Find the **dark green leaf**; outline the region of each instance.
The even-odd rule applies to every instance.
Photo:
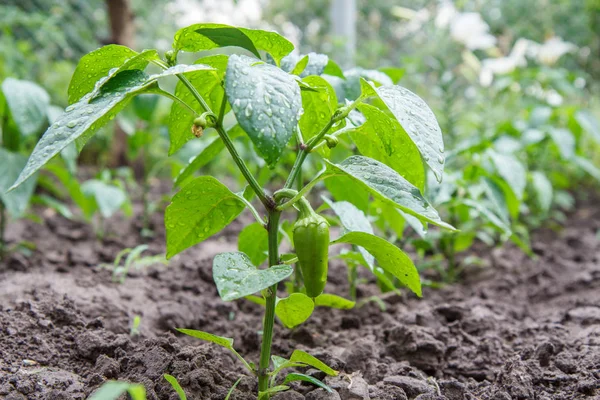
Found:
[[[418,272],[411,259],[401,250],[392,244],[383,239],[368,233],[360,232],[350,232],[335,240],[331,244],[348,243],[363,247],[373,255],[377,260],[380,267],[395,277],[418,296],[421,297],[421,286]]]
[[[249,136],[255,145],[260,156],[271,166],[277,162],[295,130],[300,117],[301,107],[301,99],[300,90],[294,77],[276,67],[245,56],[232,55],[229,59],[225,80],[225,88],[228,98],[239,124]]]
[[[257,269],[251,262],[246,254],[239,252],[229,252],[216,255],[213,262],[213,277],[217,287],[220,297],[225,301],[229,301],[248,296],[267,288],[281,281],[289,276],[293,271],[292,267],[288,265],[280,265],[272,266],[266,269]]]
[[[194,52],[226,46],[235,46],[244,48],[260,58],[260,56],[257,50],[262,50],[270,54],[278,64],[283,57],[291,52],[294,48],[293,44],[276,32],[253,29],[240,28],[222,24],[205,23],[203,24],[195,24],[181,29],[175,34],[173,46],[174,50],[179,51],[181,50],[190,52]]]
[[[176,254],[204,240],[223,229],[244,210],[245,204],[232,192],[215,178],[208,176],[202,176],[191,181],[186,185],[172,198],[172,202],[166,209],[165,218],[167,249],[167,258],[171,258]]]

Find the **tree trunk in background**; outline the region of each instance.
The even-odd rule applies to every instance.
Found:
[[[135,32],[134,17],[129,0],[106,0],[107,8],[110,24],[110,33],[111,31],[110,43],[127,46],[133,49],[135,38]],[[116,122],[115,127],[114,135],[108,162],[110,167],[122,166],[127,164],[127,135],[123,129]]]

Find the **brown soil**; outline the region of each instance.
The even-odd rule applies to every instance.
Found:
[[[325,379],[339,394],[329,395],[308,385],[293,385],[294,391],[278,395],[276,399],[510,399],[559,399],[600,398],[600,241],[596,235],[600,228],[600,210],[596,207],[583,207],[569,219],[568,225],[560,231],[541,230],[534,235],[533,247],[538,257],[533,261],[511,246],[486,252],[490,267],[471,271],[461,284],[436,290],[426,289],[422,300],[409,295],[384,295],[385,313],[373,302],[351,311],[318,309],[305,325],[292,331],[276,326],[273,354],[288,356],[294,348],[304,349],[341,371],[340,377]],[[88,226],[45,214],[44,224],[18,221],[9,225],[8,238],[13,242],[27,239],[38,246],[29,258],[15,252],[0,267],[0,399],[84,399],[108,378],[144,383],[150,399],[173,400],[178,398],[162,376],[165,372],[176,376],[190,399],[223,399],[233,382],[244,372],[237,360],[219,347],[174,334],[173,327],[199,329],[235,339],[235,348],[252,360],[258,360],[262,307],[243,301],[224,303],[218,298],[211,274],[211,259],[217,252],[235,250],[239,222],[229,227],[223,234],[181,254],[166,265],[153,266],[141,271],[132,271],[123,284],[112,282],[110,271],[96,267],[103,262],[111,262],[118,251],[147,241],[153,254],[165,251],[162,231],[150,242],[140,238],[136,221],[112,219],[108,238],[99,242]],[[346,270],[333,263],[328,291],[342,295],[347,293]],[[255,399],[256,384],[252,378],[243,378],[232,399]],[[378,293],[375,283],[362,284],[358,293],[363,299]],[[130,336],[130,325],[135,315],[141,316],[140,335]],[[322,379],[316,370],[307,372]],[[156,227],[163,226],[157,215]]]

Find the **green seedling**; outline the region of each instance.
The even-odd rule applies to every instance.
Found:
[[[347,224],[340,237],[330,238],[325,220],[314,210],[308,199],[309,192],[324,181],[333,181],[351,191],[363,191],[370,198],[413,217],[423,225],[431,224],[454,231],[424,197],[425,171],[429,169],[437,181],[441,181],[445,158],[441,131],[433,113],[420,97],[406,89],[361,70],[347,77],[324,55],[298,61],[291,70],[279,68],[290,60],[293,44],[276,33],[214,24],[195,24],[176,32],[172,50],[162,60],[154,49],[138,53],[123,46],[109,45],[83,56],[76,70],[69,89],[70,106],[42,137],[12,188],[17,188],[64,148],[74,142],[80,149],[98,129],[112,119],[135,96],[152,92],[174,100],[170,116],[170,154],[176,153],[189,140],[204,140],[209,132],[216,132],[221,147],[226,149],[247,186],[234,191],[212,176],[187,177],[165,211],[167,259],[217,234],[248,208],[266,234],[266,240],[257,240],[255,246],[245,244],[247,252],[220,253],[213,260],[213,277],[223,302],[247,298],[265,306],[260,357],[257,364],[247,360],[235,350],[233,339],[191,329],[177,329],[181,333],[220,345],[234,355],[258,382],[258,399],[268,399],[274,393],[288,389],[291,381],[306,381],[325,388],[323,383],[300,373],[292,372],[280,377],[281,372],[289,368],[312,367],[332,376],[338,373],[310,354],[295,349],[288,359],[272,355],[273,327],[277,320],[290,329],[306,321],[317,306],[352,308],[354,302],[327,292],[326,272],[330,245],[356,246],[376,276],[381,272],[421,297],[421,285],[417,269],[406,253],[361,224]],[[268,178],[262,186],[232,140],[233,135],[247,136],[253,145],[251,161],[260,158],[264,177],[278,166],[284,155],[294,158],[283,183]],[[214,54],[202,57],[192,65],[177,64],[179,52],[195,52],[233,46],[242,49],[244,54]],[[296,218],[295,208],[301,212],[287,237],[295,244],[296,254],[292,258],[280,256],[280,233],[285,216]],[[335,156],[341,142],[355,142],[361,155],[350,155],[339,162]],[[325,77],[334,75],[355,91],[351,95],[340,97]],[[284,298],[278,297],[278,284],[294,274],[297,290]],[[307,158],[323,168],[308,180],[298,178]],[[173,94],[160,89],[160,81],[174,77],[179,80]],[[359,219],[354,209],[344,209],[344,220]],[[150,63],[162,71],[150,76],[144,71]],[[287,147],[294,137],[296,147]],[[260,208],[251,203],[255,196]],[[258,265],[266,259],[267,267]]]
[[[139,245],[134,248],[127,248],[120,251],[115,258],[112,264],[100,264],[100,268],[112,269],[112,277],[114,282],[124,283],[129,272],[133,268],[136,270],[140,270],[148,266],[156,264],[161,264],[168,265],[168,261],[165,259],[164,254],[149,256],[142,256],[142,253],[148,249],[148,245]]]

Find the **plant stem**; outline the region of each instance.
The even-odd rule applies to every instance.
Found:
[[[5,249],[6,245],[5,240],[5,233],[6,221],[7,217],[6,214],[6,210],[4,205],[0,200],[0,259],[4,258]]]
[[[275,315],[275,308],[277,288],[277,283],[268,289],[268,293],[266,297],[266,309],[263,324],[263,335],[260,359],[258,372],[259,386],[259,391],[264,393],[268,388],[269,370],[271,354],[271,349],[273,334],[273,330]],[[267,226],[268,233],[269,267],[279,264],[278,243],[278,229],[280,216],[280,212],[276,210],[270,210]]]
[[[254,191],[260,200],[267,209],[274,208],[274,204],[272,200],[266,196],[264,191],[250,171],[243,160],[240,156],[222,124],[222,117],[224,110],[226,99],[224,94],[223,103],[220,112],[220,117],[215,128],[242,174]],[[204,99],[187,78],[183,74],[176,75],[180,80],[188,89],[196,99],[204,111],[214,113]]]

